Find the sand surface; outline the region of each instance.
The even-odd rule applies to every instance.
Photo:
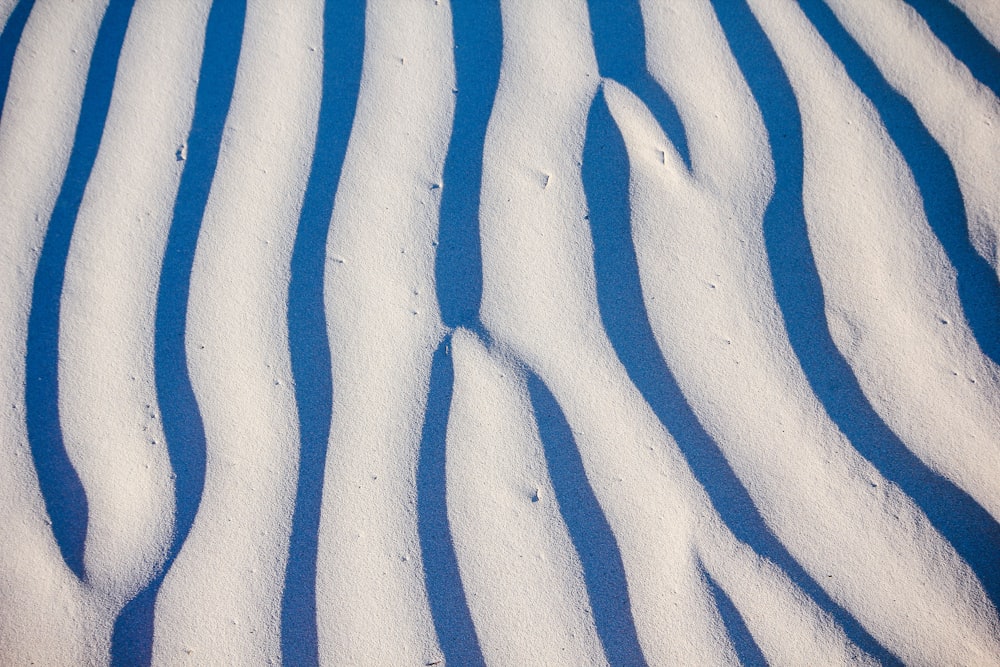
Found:
[[[1000,10],[989,0],[503,0],[496,2],[429,0],[0,0],[0,665],[681,665],[1000,665]]]

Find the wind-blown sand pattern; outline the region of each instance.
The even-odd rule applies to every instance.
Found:
[[[0,528],[0,664],[436,665],[1000,664],[1000,53],[1000,14],[992,2],[929,0],[553,0],[549,2],[162,0],[8,0],[0,4]]]

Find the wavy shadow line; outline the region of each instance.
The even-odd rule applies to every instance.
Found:
[[[539,377],[528,371],[527,385],[549,472],[559,509],[580,560],[597,632],[604,649],[606,658],[611,665],[647,665],[635,628],[624,567],[617,542],[590,484],[571,429],[557,401]]]
[[[601,76],[613,79],[628,87],[645,104],[675,147],[687,168],[691,169],[691,159],[685,129],[675,106],[670,98],[649,72],[646,63],[646,43],[643,18],[638,0],[588,0],[588,7],[594,47]]]
[[[742,616],[730,598],[726,593],[711,576],[709,572],[702,565],[701,572],[714,599],[719,613],[738,658],[739,664],[745,667],[767,667],[767,661],[746,625]]]
[[[996,363],[1000,364],[1000,279],[986,260],[976,252],[970,240],[964,203],[955,170],[948,156],[927,130],[909,101],[889,85],[872,60],[843,27],[829,8],[821,2],[810,0],[800,3],[804,12],[843,64],[850,77],[874,105],[888,132],[909,166],[921,195],[927,219],[957,273],[958,294],[964,312],[981,350]]]
[[[886,664],[899,664],[897,659],[876,641],[851,614],[834,601],[800,565],[768,528],[745,487],[732,469],[718,445],[704,429],[691,408],[663,356],[651,327],[643,299],[637,260],[632,240],[629,192],[629,163],[624,140],[607,107],[603,92],[599,92],[592,105],[588,119],[582,172],[594,249],[594,261],[599,310],[606,333],[634,385],[661,422],[674,438],[694,475],[733,534],[757,552],[780,566],[792,580],[839,624],[854,643]]]
[[[319,665],[316,596],[318,537],[325,467],[332,416],[333,386],[331,351],[328,337],[324,295],[326,243],[337,190],[355,114],[360,85],[365,36],[365,3],[327,1],[324,8],[322,90],[315,147],[292,255],[287,311],[290,354],[300,432],[299,470],[282,604],[281,642],[283,662],[292,665]]]
[[[12,72],[13,60],[27,20],[35,0],[20,0],[9,15],[0,35],[0,120],[2,117],[9,83]]]
[[[187,158],[180,179],[160,275],[155,320],[154,355],[156,390],[169,457],[174,474],[176,501],[174,534],[161,570],[140,593],[125,606],[115,623],[112,639],[111,656],[113,665],[149,664],[152,657],[154,607],[157,593],[191,529],[202,495],[205,477],[206,447],[203,423],[191,383],[185,346],[185,336],[190,280],[197,241],[218,161],[225,122],[231,102],[241,48],[246,8],[245,0],[220,0],[213,3],[207,20],[204,51],[196,94],[194,113],[187,144]]]
[[[422,431],[417,473],[417,497],[418,531],[429,603],[439,643],[447,663],[468,666],[485,665],[467,601],[451,534],[447,512],[446,457],[446,434],[454,381],[453,363],[449,352],[451,339],[449,334],[439,345],[433,357],[425,419]]]
[[[25,406],[28,437],[41,491],[59,549],[66,564],[81,580],[86,578],[84,555],[88,518],[88,504],[85,491],[66,450],[60,423],[58,369],[60,319],[60,306],[71,239],[86,186],[92,172],[109,110],[118,62],[133,4],[133,0],[111,0],[101,21],[90,63],[73,144],[63,181],[52,212],[35,273],[27,331]]]
[[[975,78],[989,88],[996,96],[1000,97],[1000,54],[990,41],[986,39],[964,13],[956,6],[945,0],[903,0],[908,4],[921,16],[938,39],[951,51],[954,56],[965,64]]]
[[[479,228],[480,192],[485,135],[498,85],[502,51],[502,26],[499,3],[487,2],[455,2],[451,5],[457,90],[454,121],[443,173],[438,236],[438,249],[435,261],[435,285],[442,320],[448,328],[465,327],[476,333],[484,340],[488,339],[479,319],[483,280]]]
[[[767,37],[745,2],[715,2],[716,12],[738,64],[760,108],[770,138],[776,173],[775,191],[764,217],[764,235],[775,293],[792,346],[814,392],[828,414],[856,450],[919,505],[934,526],[974,570],[995,605],[1000,593],[1000,574],[996,554],[1000,553],[1000,528],[990,515],[963,491],[920,461],[887,425],[868,402],[849,364],[834,344],[826,320],[822,286],[809,241],[802,199],[804,159],[801,115],[793,89]]]

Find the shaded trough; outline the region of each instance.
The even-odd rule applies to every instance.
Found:
[[[74,140],[63,181],[51,215],[35,273],[27,332],[25,405],[28,438],[40,487],[56,541],[66,564],[80,578],[85,580],[84,551],[87,532],[88,508],[86,494],[66,451],[60,422],[58,375],[60,306],[71,239],[87,183],[96,160],[108,113],[119,58],[133,4],[131,0],[113,0],[108,6],[99,28],[90,62]]]
[[[30,12],[34,4],[34,0],[20,0],[10,13],[0,35],[0,120],[3,112],[13,64],[14,57]]]
[[[617,542],[587,478],[584,466],[570,428],[556,400],[539,377],[528,372],[527,385],[547,464],[559,509],[581,563],[597,632],[609,663],[613,665],[646,665],[634,624],[624,567]]]
[[[290,665],[315,665],[319,663],[316,611],[316,569],[324,474],[332,416],[333,387],[332,368],[324,298],[326,243],[337,189],[355,113],[360,84],[365,34],[365,3],[328,1],[324,7],[322,93],[314,153],[293,249],[287,311],[291,363],[299,422],[300,444],[297,488],[282,602],[281,644],[283,661]]]
[[[770,43],[745,2],[717,2],[716,11],[738,63],[759,106],[770,138],[776,173],[775,192],[764,216],[764,235],[775,292],[791,344],[811,386],[830,417],[862,456],[871,462],[887,480],[897,485],[922,508],[931,522],[975,572],[995,605],[1000,595],[1000,573],[997,557],[1000,552],[1000,529],[994,519],[965,492],[924,465],[888,427],[866,399],[851,368],[834,344],[826,321],[822,287],[809,242],[802,198],[803,176],[803,141],[800,111],[790,83]],[[815,7],[808,12],[815,18]]]
[[[222,134],[231,101],[241,47],[246,7],[244,0],[228,0],[213,3],[207,21],[204,49],[186,160],[180,180],[160,276],[155,321],[154,355],[156,388],[168,453],[175,478],[176,505],[174,534],[162,569],[141,592],[125,606],[114,626],[111,651],[112,665],[148,665],[151,661],[155,599],[163,580],[189,533],[200,502],[204,485],[206,448],[203,424],[189,376],[185,342],[185,332],[190,280],[197,240],[219,156]]]
[[[716,443],[699,422],[663,357],[650,324],[643,300],[637,261],[631,235],[628,158],[624,141],[608,109],[603,93],[599,92],[592,105],[588,121],[582,173],[594,246],[594,260],[599,310],[608,337],[633,383],[664,426],[675,439],[694,475],[733,534],[759,554],[778,564],[798,586],[839,623],[853,642],[885,664],[898,664],[897,660],[864,629],[853,616],[834,601],[788,552],[763,521],[748,492],[734,472]],[[743,621],[726,616],[728,607],[721,605],[719,610],[729,628],[738,628]]]

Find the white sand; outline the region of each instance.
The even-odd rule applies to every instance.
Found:
[[[753,66],[709,1],[639,2],[643,24],[614,39],[620,58],[644,36],[649,81],[670,96],[685,130],[686,148],[673,144],[635,80],[614,80],[584,0],[502,0],[502,60],[482,148],[482,178],[443,177],[463,116],[462,58],[475,48],[445,0],[368,0],[363,59],[324,73],[324,8],[321,0],[250,0],[225,128],[193,254],[183,342],[187,368],[157,368],[158,297],[182,174],[204,155],[188,151],[211,2],[136,1],[124,36],[100,144],[73,221],[58,304],[57,393],[60,444],[85,497],[86,541],[74,547],[52,493],[73,480],[46,472],[52,433],[42,433],[25,366],[46,332],[28,325],[41,309],[32,292],[51,277],[37,269],[69,163],[105,2],[38,1],[17,44],[0,129],[0,664],[86,665],[141,661],[112,640],[121,609],[150,584],[157,595],[146,648],[155,664],[305,664],[356,665],[849,664],[1000,665],[997,572],[1000,568],[1000,370],[991,358],[1000,322],[985,328],[959,291],[968,264],[954,262],[927,211],[916,174],[878,105],[793,0],[749,0],[745,13],[758,21],[795,101],[782,118],[801,118],[800,172],[789,181],[772,107],[755,98]],[[828,1],[829,8],[946,155],[961,195],[970,248],[1000,273],[1000,101],[904,0]],[[319,158],[339,171],[327,233],[321,291],[333,395],[302,396],[289,298],[300,219]],[[448,328],[436,261],[479,263],[438,244],[443,198],[461,190],[475,196],[481,253],[482,295],[478,319]],[[832,341],[829,352],[806,350],[774,247],[780,224],[800,227],[823,299],[814,306]],[[204,433],[204,489],[174,471],[177,424],[163,424],[159,378],[168,372],[189,378]],[[612,175],[628,185],[617,244],[634,251],[643,321],[615,322],[615,277],[630,269],[602,264],[605,248],[592,230],[616,211],[595,194]],[[355,109],[345,156],[315,154],[324,93]],[[318,468],[303,453],[302,398],[331,414],[326,456]],[[302,606],[290,605],[285,578],[313,538],[316,575]],[[954,1],[987,41],[1000,42],[1000,14],[990,2]],[[597,122],[621,132],[623,160],[586,150]],[[818,387],[816,357],[833,354],[856,386]],[[199,492],[197,513],[181,544],[177,506]],[[649,328],[651,349],[626,349],[620,332]],[[642,372],[677,390],[670,405],[658,404]],[[314,507],[296,507],[304,481],[323,480]],[[940,498],[914,485],[934,474],[949,491]],[[798,213],[768,210],[789,188]],[[315,535],[298,534],[294,516],[315,516]],[[17,2],[0,2],[0,20],[11,26]],[[813,299],[805,282],[791,299]]]

